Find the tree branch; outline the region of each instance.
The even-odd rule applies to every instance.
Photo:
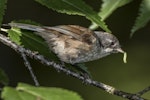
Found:
[[[108,85],[101,82],[98,82],[93,80],[89,78],[86,78],[77,73],[74,72],[67,69],[63,67],[63,65],[58,64],[53,61],[46,59],[41,55],[39,54],[36,53],[38,52],[34,52],[30,50],[29,50],[17,45],[11,41],[10,42],[9,38],[1,34],[0,35],[0,41],[4,44],[10,47],[20,54],[23,52],[26,55],[37,60],[43,64],[47,65],[47,66],[55,68],[55,69],[63,72],[67,74],[68,75],[72,76],[82,81],[83,81],[88,84],[99,88],[107,92],[107,93],[122,97],[123,98],[125,98],[131,100],[147,100],[143,98],[142,98],[140,94],[140,96],[136,94],[129,93],[122,91],[119,90],[113,87]]]
[[[24,61],[24,64],[28,69],[33,80],[35,84],[35,86],[40,86],[39,82],[38,81],[36,76],[33,71],[29,61],[28,61],[27,57],[24,53],[22,49],[20,47],[20,50],[19,50]]]
[[[137,95],[140,96],[150,91],[150,86],[149,86],[144,89],[138,92]]]

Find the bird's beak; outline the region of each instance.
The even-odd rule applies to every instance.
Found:
[[[115,49],[116,51],[121,53],[125,53],[125,51],[124,51],[120,48]]]

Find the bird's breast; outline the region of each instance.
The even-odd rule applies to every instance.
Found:
[[[85,62],[89,61],[94,58],[94,56],[98,55],[97,54],[97,50],[96,45],[95,43],[89,45],[89,44],[75,39],[71,37],[69,37],[65,35],[64,36],[53,38],[51,38],[48,44],[49,44],[49,46],[54,53],[57,54],[58,57],[63,61],[67,63],[72,63],[70,64]]]

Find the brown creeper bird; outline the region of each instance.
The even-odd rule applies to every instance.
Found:
[[[100,31],[94,31],[90,30],[90,29],[75,25],[63,25],[51,27],[45,26],[38,26],[26,24],[18,23],[9,23],[10,26],[32,31],[38,35],[45,39],[48,45],[50,50],[54,52],[59,58],[61,61],[72,64],[81,63],[90,61],[98,59],[106,56],[112,53],[116,53],[121,52],[119,53],[124,53],[124,52],[121,48],[118,40],[115,36],[109,33]]]

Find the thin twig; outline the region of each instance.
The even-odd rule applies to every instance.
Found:
[[[137,95],[140,96],[144,94],[145,94],[145,93],[150,91],[150,86],[149,86],[144,89],[138,92]]]
[[[45,64],[45,65],[54,67],[55,69],[63,72],[67,74],[68,75],[72,76],[82,81],[83,81],[88,84],[99,88],[107,92],[108,93],[115,95],[131,100],[147,100],[135,94],[129,93],[122,91],[119,90],[113,87],[108,85],[101,82],[98,82],[93,80],[89,78],[87,79],[79,74],[69,70],[65,68],[61,65],[60,64],[56,64],[54,61],[50,61],[50,60],[44,58],[43,56],[36,53],[30,50],[28,50],[22,47],[17,45],[9,40],[9,38],[1,34],[0,35],[0,40],[1,42],[15,50],[16,52],[20,53],[19,50],[19,49],[23,49],[21,50],[28,56],[37,60],[43,64]]]
[[[28,69],[33,80],[35,84],[35,86],[40,86],[39,82],[38,81],[36,76],[33,71],[29,61],[28,61],[26,56],[21,48],[20,49],[19,51],[21,52],[21,55],[24,61],[24,64]]]

